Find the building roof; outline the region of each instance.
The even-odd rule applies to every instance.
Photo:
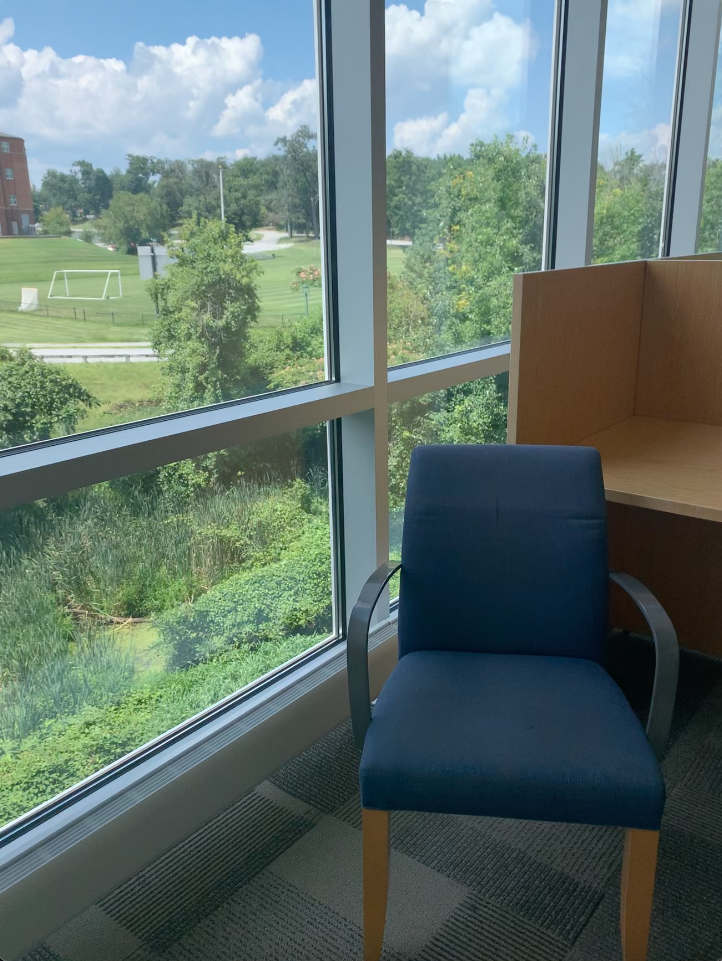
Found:
[[[20,137],[19,136],[10,134],[6,132],[0,131],[0,137],[5,137],[11,139],[16,139],[23,140],[24,142],[24,138]]]

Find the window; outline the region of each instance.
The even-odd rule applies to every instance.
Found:
[[[15,194],[10,194],[9,197],[9,204],[12,206],[17,205],[17,198]]]
[[[323,641],[334,632],[330,540],[326,426],[321,425],[240,448],[233,448],[19,507],[0,515],[0,788],[0,827]]]
[[[593,245],[593,262],[612,262],[659,256],[665,181],[670,139],[675,74],[680,28],[681,0],[655,0],[642,4],[631,4],[622,0],[611,0],[608,11],[602,94]]]
[[[389,343],[389,366],[508,339],[510,333],[512,277],[516,271],[541,268],[551,68],[555,4],[516,2],[477,4],[456,0],[443,4],[430,1],[423,4],[386,3],[387,117],[387,228]]]
[[[0,823],[19,816],[17,827],[0,829],[0,868],[12,832],[35,832],[34,805],[41,804],[53,833],[58,790],[74,805],[80,777],[92,808],[102,766],[110,765],[104,791],[120,791],[113,777],[137,760],[165,777],[170,739],[184,752],[190,726],[205,738],[213,718],[251,705],[249,685],[275,669],[290,680],[282,696],[305,698],[309,686],[341,669],[344,619],[379,557],[399,556],[407,466],[414,445],[430,442],[504,442],[513,273],[540,267],[544,214],[547,165],[557,188],[565,167],[547,145],[553,48],[564,50],[553,0],[410,0],[385,5],[387,78],[373,73],[368,51],[382,51],[381,21],[364,1],[273,0],[244,7],[236,24],[218,7],[182,35],[135,33],[139,45],[69,25],[73,46],[55,52],[57,86],[11,65],[11,113],[41,97],[42,110],[24,110],[29,176],[39,191],[43,239],[2,240],[0,267]],[[664,144],[671,110],[679,0],[638,4],[610,0],[594,256],[637,257],[659,242],[658,176],[666,159],[644,144]],[[378,342],[384,319],[375,296],[385,253],[388,267],[388,343]],[[568,87],[597,66],[592,59],[553,71]],[[82,73],[105,57],[114,61],[102,90]],[[387,157],[374,119],[386,94]],[[140,274],[153,240],[156,285]],[[155,99],[128,97],[128,84],[145,90],[151,77]],[[387,209],[377,207],[384,166],[387,173]],[[592,147],[580,145],[578,161],[593,169]],[[573,227],[586,237],[586,209],[580,209]],[[19,25],[16,64],[35,55],[22,47]],[[121,275],[117,291],[103,288],[113,270]],[[269,704],[280,687],[277,674],[268,679]],[[29,224],[7,223],[7,234],[33,229]]]
[[[8,141],[1,141],[0,143],[1,147],[1,151],[4,153],[9,153],[10,151],[10,146]]]
[[[701,217],[698,238],[697,251],[705,253],[722,250],[722,70],[720,66],[722,51],[722,45],[718,50],[717,64],[709,138]]]
[[[5,175],[7,180],[13,180],[14,178],[13,169],[11,168],[5,168]]]
[[[24,245],[11,269],[0,276],[0,344],[41,343],[68,349],[57,367],[87,400],[71,419],[51,418],[50,437],[145,419],[330,379],[321,244],[322,209],[318,153],[319,95],[315,46],[314,0],[274,0],[288,14],[278,20],[249,8],[238,31],[220,15],[211,28],[200,19],[185,25],[182,39],[167,27],[164,42],[145,36],[140,22],[132,44],[118,44],[110,55],[103,23],[89,30],[81,12],[71,13],[68,28],[72,50],[53,53],[58,71],[67,71],[67,84],[56,86],[51,74],[30,81],[18,66],[14,105],[37,101],[40,114],[54,118],[49,124],[29,122],[24,130],[30,173],[48,210],[40,216],[43,233],[54,237],[49,246]],[[19,311],[22,288],[38,289],[38,309]],[[101,89],[89,72],[93,63],[103,63],[110,85]],[[162,0],[158,16],[173,23],[175,5]],[[120,270],[122,284],[106,287],[107,269]],[[156,241],[156,260],[136,253]],[[104,344],[102,369],[91,362]],[[198,306],[192,317],[186,307],[190,297]],[[77,105],[71,116],[65,108],[69,97]],[[145,278],[151,276],[155,262],[158,284]]]

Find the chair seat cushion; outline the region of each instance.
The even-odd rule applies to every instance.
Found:
[[[376,702],[364,746],[360,769],[361,801],[364,807],[383,810],[405,810],[623,826],[658,831],[666,792],[660,769],[643,729],[620,689],[599,663],[577,658],[436,651],[419,651],[401,657]]]

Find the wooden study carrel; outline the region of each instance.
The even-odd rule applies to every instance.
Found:
[[[659,260],[523,274],[515,276],[509,399],[509,443],[594,446],[601,452],[609,519],[610,567],[637,576],[656,595],[674,622],[681,644],[722,657],[722,260]],[[640,631],[645,623],[621,594],[612,596],[610,616],[613,626]]]

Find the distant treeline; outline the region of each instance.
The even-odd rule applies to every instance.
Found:
[[[291,234],[299,231],[317,238],[319,233],[318,164],[315,133],[303,125],[292,136],[278,138],[275,144],[277,152],[263,158],[245,157],[232,162],[223,157],[213,160],[202,159],[172,160],[136,154],[127,154],[125,171],[115,167],[110,173],[86,160],[76,161],[68,173],[49,168],[34,195],[37,217],[49,209],[60,208],[76,221],[89,217],[106,218],[109,211],[118,220],[133,220],[152,237],[183,220],[199,218],[221,219],[219,176],[222,168],[226,220],[245,233],[265,223],[279,223]]]

